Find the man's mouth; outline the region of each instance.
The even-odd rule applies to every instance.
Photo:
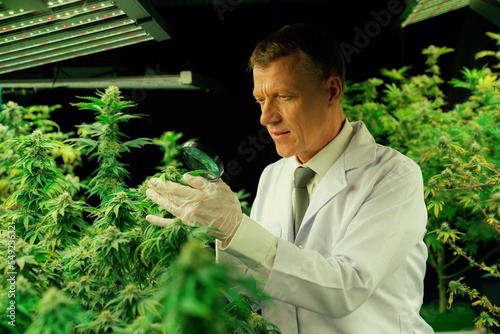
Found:
[[[276,139],[277,139],[281,138],[290,133],[289,131],[282,131],[284,132],[277,131],[272,131],[274,132],[270,132],[272,137]]]

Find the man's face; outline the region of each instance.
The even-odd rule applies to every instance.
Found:
[[[305,61],[301,53],[296,52],[290,55],[273,60],[266,68],[253,68],[254,89],[253,94],[257,102],[261,107],[260,123],[266,127],[275,143],[277,152],[280,156],[285,157],[297,156],[302,163],[306,162],[334,138],[339,130],[341,119],[339,120],[340,97],[338,93],[340,82],[334,75],[320,82],[304,70]]]

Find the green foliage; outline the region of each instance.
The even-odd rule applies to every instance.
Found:
[[[12,180],[16,171],[12,169],[13,164],[19,159],[24,151],[17,150],[18,147],[11,141],[19,141],[28,136],[32,136],[35,130],[40,131],[44,137],[52,140],[52,143],[45,153],[53,159],[57,165],[59,170],[67,175],[68,179],[74,178],[77,183],[79,181],[72,173],[75,167],[79,166],[80,158],[80,153],[74,150],[69,146],[62,143],[63,140],[69,137],[72,133],[62,133],[57,124],[49,119],[53,111],[58,109],[62,106],[56,105],[51,107],[45,106],[34,106],[25,108],[14,102],[11,101],[1,106],[0,115],[0,155],[3,159],[0,159],[0,200],[3,201],[13,190],[16,180]]]
[[[25,334],[42,334],[50,332],[51,333],[71,333],[75,328],[84,327],[90,322],[89,313],[85,312],[76,300],[71,299],[58,289],[50,287],[45,292],[39,302],[36,311],[38,315],[26,330]]]
[[[8,146],[7,151],[11,150],[17,152],[19,158],[10,168],[12,172],[10,181],[19,186],[13,192],[5,201],[5,209],[6,207],[5,220],[15,223],[17,235],[21,236],[24,239],[31,239],[32,243],[42,239],[36,232],[40,225],[42,218],[45,214],[43,203],[48,200],[60,194],[64,191],[65,178],[56,165],[54,161],[47,153],[58,144],[46,138],[40,130],[35,130],[32,135],[23,139],[16,138],[10,139],[4,143]]]
[[[120,160],[122,153],[154,143],[166,152],[155,176],[167,180],[182,183],[183,168],[176,160],[181,134],[167,132],[159,139],[144,138],[122,141],[126,137],[119,129],[119,124],[140,117],[130,113],[132,103],[123,101],[119,89],[112,86],[104,92],[97,92],[98,97],[82,97],[86,101],[72,104],[82,110],[95,111],[96,123],[78,125],[80,138],[72,138],[73,133],[63,134],[50,132],[59,128],[47,120],[49,108],[37,108],[43,112],[28,112],[34,108],[23,108],[9,101],[0,114],[4,121],[1,130],[0,154],[5,158],[0,165],[0,178],[6,187],[2,188],[0,207],[0,252],[8,259],[0,263],[1,278],[0,305],[7,313],[0,325],[1,333],[170,333],[280,333],[251,309],[257,299],[266,299],[256,288],[256,283],[246,277],[236,277],[226,268],[215,263],[213,234],[214,228],[188,226],[178,219],[164,229],[145,222],[145,215],[152,214],[173,218],[171,214],[150,201],[145,194],[149,177],[137,188],[129,188],[125,182],[129,176],[125,166]],[[70,166],[86,155],[98,165],[90,180],[81,181]],[[233,286],[245,287],[245,292],[236,293]],[[249,195],[240,190],[237,197],[244,199]],[[242,210],[248,210],[248,203],[242,200]]]
[[[80,102],[71,104],[82,110],[89,110],[95,112],[96,123],[90,124],[83,124],[78,126],[79,130],[80,138],[74,139],[68,139],[67,142],[78,144],[79,150],[89,155],[89,159],[97,159],[99,166],[96,171],[94,177],[89,181],[90,195],[98,195],[101,200],[106,196],[122,189],[127,177],[129,176],[124,164],[120,162],[121,154],[125,152],[130,152],[130,148],[139,148],[152,142],[147,138],[141,138],[125,141],[121,139],[128,137],[119,131],[119,127],[120,123],[127,122],[132,119],[141,117],[141,115],[131,114],[124,113],[126,110],[134,106],[134,103],[122,100],[121,93],[117,87],[111,86],[104,92],[97,91],[97,95],[101,98],[89,97],[79,97],[90,102]]]
[[[429,265],[435,270],[438,280],[438,289],[440,312],[446,312],[448,304],[446,293],[449,288],[448,283],[452,284],[475,265],[490,260],[491,266],[475,266],[481,269],[490,268],[497,274],[499,261],[500,205],[499,165],[500,161],[500,81],[498,75],[500,52],[478,52],[477,57],[493,56],[496,60],[492,66],[485,66],[480,69],[462,69],[463,79],[454,78],[447,83],[466,94],[463,102],[450,105],[442,89],[445,83],[438,65],[440,57],[455,50],[449,48],[431,46],[423,50],[427,67],[424,74],[410,75],[411,68],[406,67],[396,70],[381,69],[382,78],[372,78],[363,82],[352,84],[347,91],[344,106],[348,118],[362,119],[378,141],[401,151],[420,164],[424,177],[426,202],[429,213],[425,241],[429,250]],[[496,325],[496,321],[482,319],[478,327]],[[491,307],[486,309],[491,317],[499,317],[498,309]],[[498,34],[488,33],[500,46]],[[452,290],[452,294],[458,294],[458,290]],[[473,260],[477,256],[481,260]]]
[[[156,167],[161,170],[164,167],[169,165],[177,168],[181,168],[181,162],[176,159],[179,153],[179,146],[178,142],[183,135],[182,133],[178,133],[173,131],[166,131],[158,138],[153,139],[153,144],[157,145],[163,152],[163,157],[161,161],[161,166]]]
[[[224,333],[279,333],[276,327],[266,322],[264,326],[252,326],[254,313],[251,311],[252,301],[233,289],[225,289],[229,286],[238,286],[243,287],[254,295],[258,295],[254,282],[248,279],[240,278],[235,279],[231,274],[228,268],[221,265],[213,266],[213,251],[199,243],[190,241],[183,246],[178,259],[160,279],[166,280],[165,289],[159,292],[158,298],[163,301],[160,311],[167,333],[205,333],[209,334]],[[200,294],[200,291],[208,291],[204,294]],[[233,312],[228,312],[226,308],[230,308]],[[219,291],[225,291],[222,296]]]

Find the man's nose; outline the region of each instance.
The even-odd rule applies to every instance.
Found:
[[[265,101],[261,106],[261,112],[260,123],[264,126],[265,126],[274,122],[276,122],[277,119],[279,114],[276,107],[272,102],[273,101]]]

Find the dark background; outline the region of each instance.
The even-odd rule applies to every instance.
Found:
[[[260,173],[265,166],[279,158],[259,122],[260,110],[252,98],[252,80],[246,69],[247,59],[256,43],[285,24],[296,22],[306,22],[318,25],[332,32],[343,42],[353,45],[358,31],[374,20],[373,14],[387,9],[388,1],[361,1],[355,0],[333,1],[232,1],[235,5],[220,17],[214,7],[214,1],[156,1],[155,7],[169,26],[172,38],[161,42],[152,41],[14,73],[10,77],[31,79],[49,78],[60,68],[77,66],[82,67],[111,66],[117,74],[125,76],[142,75],[148,70],[161,74],[176,74],[187,69],[201,74],[211,82],[206,90],[121,90],[124,96],[139,104],[129,112],[147,115],[123,125],[120,129],[131,138],[145,137],[152,138],[160,137],[166,130],[183,133],[182,141],[196,138],[210,147],[219,154],[227,169],[223,179],[236,191],[243,189],[250,193],[252,202]],[[488,31],[498,32],[499,27],[467,7],[401,28],[398,17],[391,17],[391,21],[357,53],[353,54],[347,65],[347,80],[361,81],[379,74],[381,68],[397,68],[407,65],[412,66],[412,74],[420,73],[424,67],[422,49],[432,45],[452,47],[456,51],[441,58],[442,73],[445,79],[461,77],[460,71],[465,68],[481,67],[481,63],[474,60],[474,53],[484,50],[496,50],[496,44],[484,34]],[[95,96],[95,90],[50,89],[33,92],[3,94],[3,101],[12,100],[23,106],[63,104],[62,108],[54,113],[54,120],[60,124],[64,132],[75,130],[75,125],[93,121],[94,115],[88,111],[79,111],[69,103],[79,101],[78,96]],[[155,173],[163,154],[156,146],[152,145],[124,155],[123,159],[131,175],[130,186],[138,186],[146,177]],[[450,102],[458,102],[465,97],[456,91],[448,90]],[[433,284],[433,278],[429,276],[427,284]],[[430,300],[435,297],[430,294],[425,297]]]
[[[11,77],[28,79],[51,78],[60,68],[110,66],[118,76],[144,75],[146,70],[161,74],[176,74],[186,69],[201,74],[209,81],[207,90],[164,90],[122,89],[123,95],[139,104],[129,112],[148,115],[122,126],[122,131],[132,138],[142,137],[157,138],[165,131],[183,132],[182,141],[196,138],[217,152],[226,166],[225,181],[235,190],[244,189],[251,194],[255,193],[259,175],[264,166],[278,158],[270,141],[259,122],[260,111],[252,97],[252,80],[246,69],[247,59],[256,43],[285,24],[296,22],[306,22],[318,25],[332,32],[343,42],[353,46],[359,39],[359,31],[365,31],[367,24],[375,22],[374,14],[387,10],[390,1],[362,1],[356,0],[342,1],[266,1],[250,0],[232,1],[231,11],[217,12],[214,6],[215,1],[177,1],[157,0],[152,2],[170,28],[171,39],[159,42],[152,41],[12,73]],[[454,11],[401,28],[399,17],[395,16],[350,57],[347,66],[347,80],[360,81],[379,74],[381,68],[398,68],[405,65],[413,66],[413,73],[420,73],[424,66],[421,50],[431,44],[456,48],[455,52],[442,57],[441,64],[444,78],[459,77],[461,68],[479,66],[473,55],[480,50],[495,50],[494,42],[485,35],[486,31],[499,31],[497,26],[469,8],[465,7]],[[24,106],[39,104],[62,104],[63,108],[54,113],[54,119],[67,131],[73,131],[82,121],[91,122],[94,116],[91,112],[78,110],[69,103],[79,101],[78,96],[95,96],[95,91],[57,88],[21,94],[4,94],[3,101],[13,100]],[[136,150],[123,157],[131,174],[131,187],[138,184],[155,172],[163,153],[155,146]],[[449,99],[459,101],[462,97],[450,90]]]

